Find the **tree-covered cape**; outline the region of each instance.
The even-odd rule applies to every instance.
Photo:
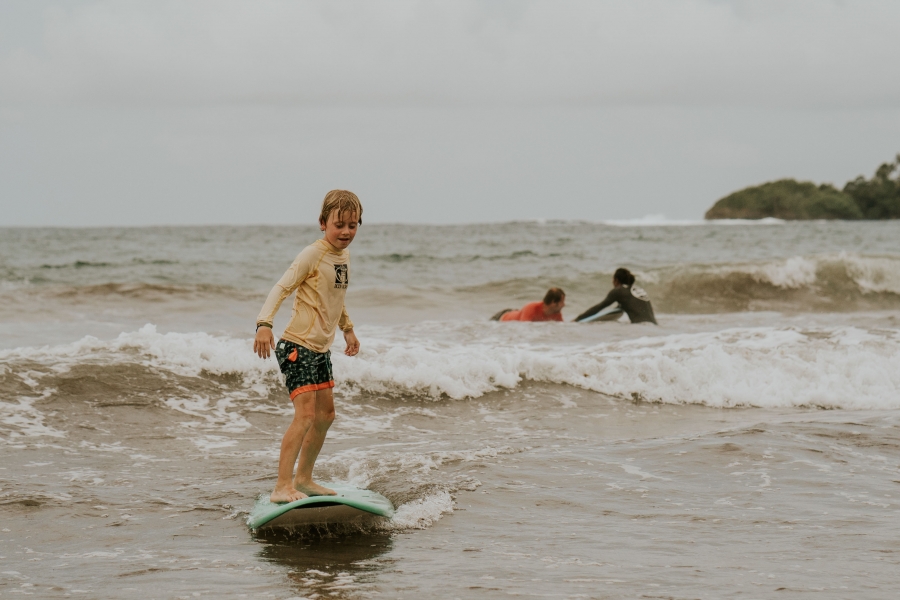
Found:
[[[720,199],[705,215],[705,219],[755,219],[772,217],[789,220],[808,219],[891,219],[900,218],[900,153],[894,161],[882,164],[870,180],[860,176],[849,182],[840,190],[829,184],[817,185],[813,183],[786,179],[746,188]]]

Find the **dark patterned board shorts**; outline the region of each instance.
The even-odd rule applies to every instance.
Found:
[[[285,378],[285,383],[292,400],[299,394],[334,387],[333,373],[330,357],[330,350],[323,353],[318,353],[297,344],[280,338],[275,349],[275,355],[281,370]]]

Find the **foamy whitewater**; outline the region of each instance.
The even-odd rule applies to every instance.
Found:
[[[363,225],[353,246],[348,307],[363,347],[357,357],[333,353],[338,416],[317,464],[316,477],[368,487],[392,499],[397,515],[363,530],[317,530],[268,539],[249,532],[244,521],[257,496],[272,490],[280,438],[293,412],[274,360],[262,361],[251,352],[254,319],[267,292],[299,250],[318,237],[316,227],[0,229],[0,596],[129,598],[220,597],[326,598],[627,597],[767,597],[815,592],[817,597],[894,598],[898,584],[898,482],[900,478],[900,222],[676,222],[650,217],[628,222],[588,223],[554,222],[434,226]],[[618,266],[630,267],[652,299],[660,326],[621,322],[577,324],[570,319],[604,297]],[[498,323],[487,320],[497,310],[539,300],[550,285],[566,290],[565,323]],[[290,310],[286,305],[275,322],[279,332]]]

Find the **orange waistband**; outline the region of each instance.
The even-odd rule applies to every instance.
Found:
[[[317,391],[323,389],[332,388],[336,385],[333,380],[332,381],[316,384],[312,384],[296,388],[290,393],[290,397],[292,400],[297,396],[304,393],[312,391]]]

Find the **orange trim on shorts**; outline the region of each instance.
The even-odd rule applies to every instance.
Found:
[[[297,396],[304,393],[312,391],[316,391],[324,389],[336,387],[334,381],[332,381],[316,384],[312,384],[300,387],[293,390],[290,394],[290,399],[293,400]]]

